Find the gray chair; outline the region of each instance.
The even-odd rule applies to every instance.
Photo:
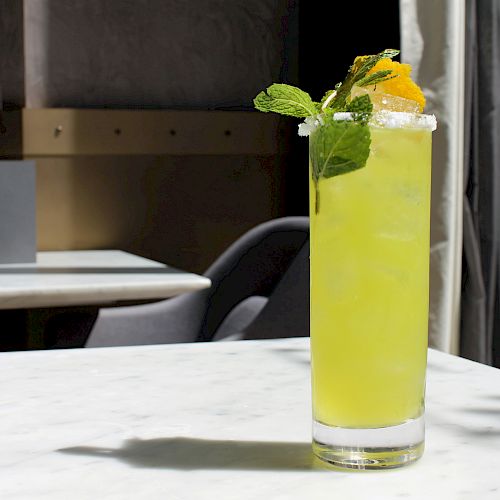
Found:
[[[210,288],[149,304],[101,309],[86,343],[86,347],[155,344],[204,341],[305,336],[309,335],[309,217],[283,217],[262,223],[247,232],[222,253],[204,274],[213,281]]]

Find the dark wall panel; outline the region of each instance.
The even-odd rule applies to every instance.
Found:
[[[192,108],[251,107],[253,97],[265,86],[284,77],[293,78],[296,62],[291,54],[296,54],[296,2],[288,0],[215,0],[193,1],[161,0],[76,0],[69,2],[54,0],[25,0],[27,102],[29,107],[111,107]]]
[[[23,107],[25,103],[24,82],[24,68],[23,37],[24,33],[23,22],[23,2],[18,0],[2,0],[0,3],[0,108],[18,108]]]

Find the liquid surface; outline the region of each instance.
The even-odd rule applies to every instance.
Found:
[[[431,139],[431,130],[371,128],[371,155],[364,168],[347,174],[319,181],[320,209],[317,215],[314,210],[315,192],[311,180],[311,338],[313,409],[315,419],[325,424],[346,427],[376,427],[393,425],[418,416],[423,412],[427,347]]]

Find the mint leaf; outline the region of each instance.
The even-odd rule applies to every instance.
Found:
[[[347,111],[352,113],[354,121],[361,122],[364,124],[368,123],[373,109],[373,106],[370,98],[368,94],[363,94],[365,95],[358,96],[351,100],[347,107]]]
[[[371,85],[375,85],[384,81],[389,80],[398,76],[397,74],[391,74],[393,70],[381,70],[366,76],[360,80],[356,82],[356,85],[360,87]]]
[[[313,102],[309,94],[296,87],[284,84],[273,84],[264,91],[259,93],[254,100],[254,104],[257,109],[264,112],[273,112],[294,117],[303,118],[317,114],[317,104]]]
[[[385,58],[389,58],[391,59],[395,57],[400,54],[400,50],[396,49],[385,49],[385,50],[381,52],[376,56],[380,58],[378,59]]]
[[[373,106],[370,98],[368,94],[364,94],[356,97],[347,105],[347,111],[349,112],[356,113],[369,114],[373,111]]]
[[[310,156],[312,167],[312,173],[316,194],[315,210],[318,214],[320,205],[318,184],[321,178],[329,178],[357,170],[364,167],[369,156],[371,139],[367,123],[352,121],[338,121],[331,118],[315,130],[310,137]]]
[[[350,172],[364,167],[368,158],[370,147],[370,131],[366,124],[351,121],[337,120],[331,119],[313,132],[310,138],[310,152],[313,171],[313,177],[317,182],[322,178],[328,178]]]

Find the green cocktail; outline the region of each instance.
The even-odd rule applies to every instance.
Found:
[[[371,152],[365,167],[349,174],[320,180],[316,189],[311,179],[311,329],[312,386],[315,439],[315,451],[321,457],[336,464],[368,467],[395,466],[416,459],[423,451],[423,419],[427,344],[431,145],[432,120],[407,120],[406,126],[397,126],[400,113],[394,113],[390,125],[371,126]],[[315,209],[316,190],[321,200],[319,213]],[[376,436],[379,428],[384,428],[380,439]],[[314,131],[310,137],[311,144],[315,139]]]
[[[306,92],[283,84],[274,84],[254,100],[257,109],[306,118],[298,133],[309,136],[310,167],[311,283],[311,343],[313,418],[313,450],[320,459],[342,467],[363,469],[396,467],[415,460],[422,454],[424,446],[424,403],[427,345],[431,154],[431,136],[436,124],[434,116],[422,114],[425,102],[422,92],[410,78],[411,67],[390,60],[399,52],[388,49],[378,54],[356,58],[344,81],[325,94],[321,102],[314,102]]]

